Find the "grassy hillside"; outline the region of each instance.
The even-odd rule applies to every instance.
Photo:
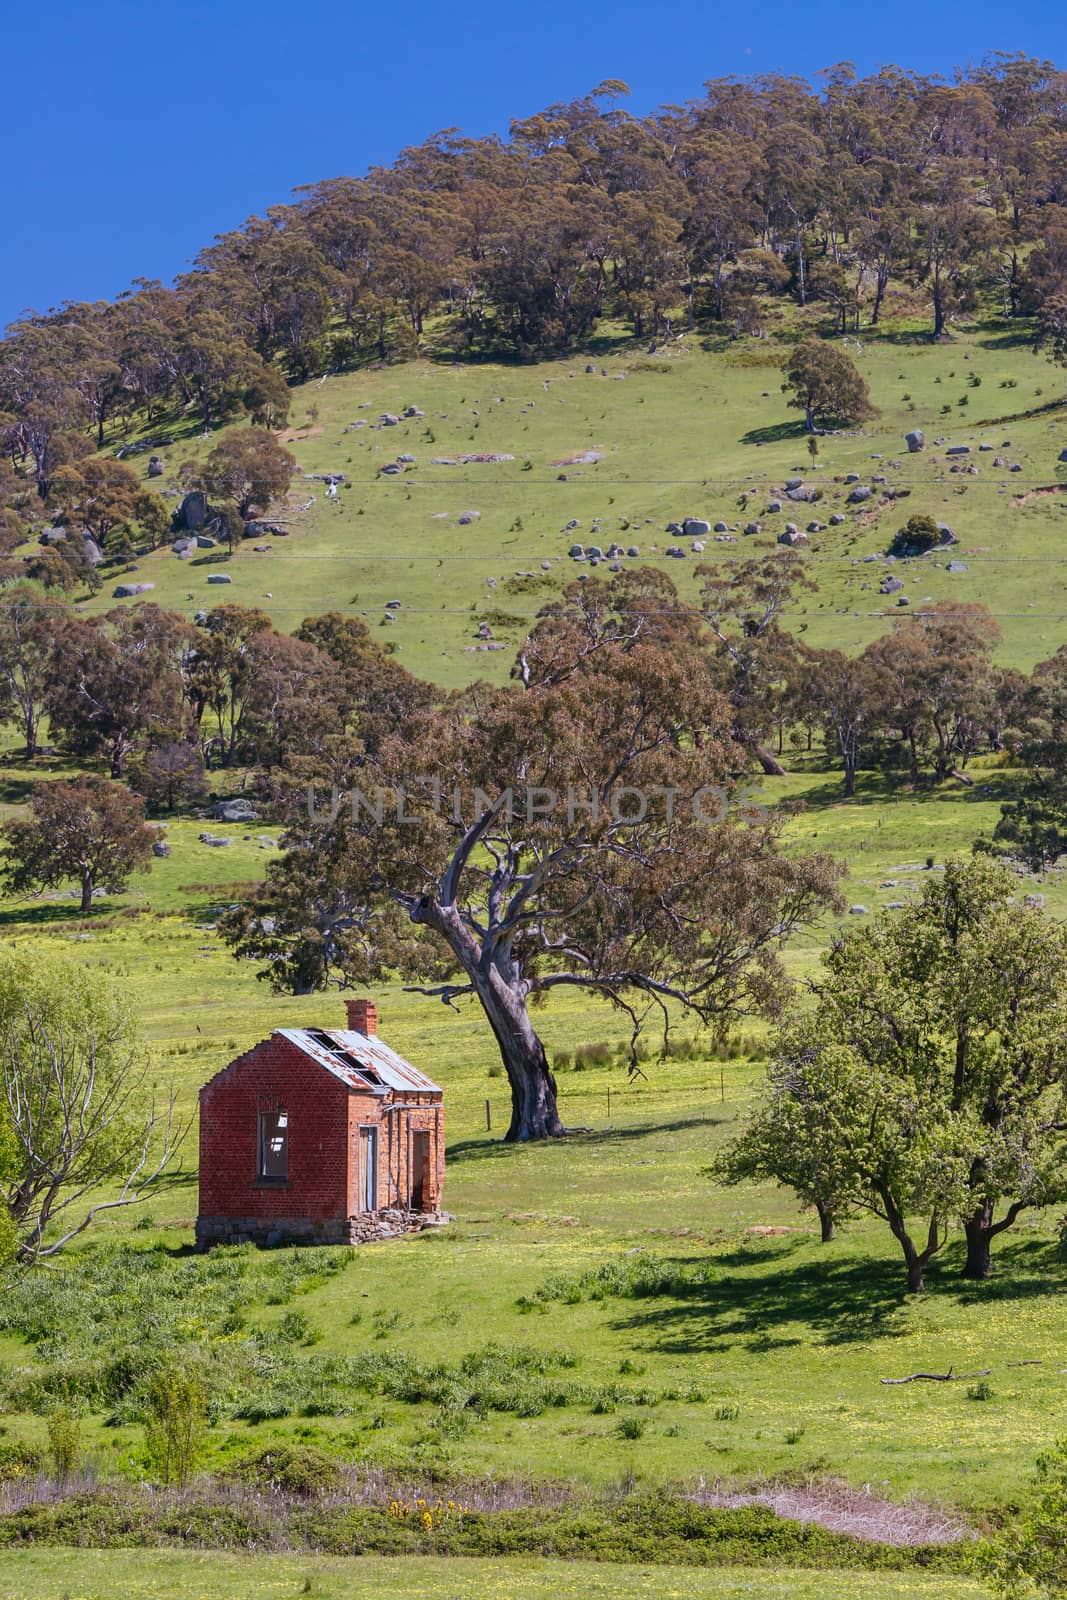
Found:
[[[760,1071],[758,1026],[745,1056],[721,1060],[697,1037],[687,1059],[651,1063],[633,1080],[616,1059],[560,1074],[562,1117],[576,1133],[558,1146],[505,1148],[507,1087],[482,1016],[386,987],[379,993],[383,1034],[446,1087],[450,1230],[350,1252],[217,1252],[208,1262],[191,1254],[196,1187],[194,1126],[182,1181],[138,1213],[111,1214],[37,1293],[17,1289],[0,1300],[0,1445],[44,1445],[47,1412],[59,1394],[82,1406],[89,1457],[103,1471],[137,1477],[144,1463],[137,1387],[158,1349],[175,1344],[206,1364],[213,1393],[210,1466],[283,1438],[430,1482],[517,1474],[601,1493],[620,1484],[843,1481],[899,1504],[913,1498],[975,1519],[1018,1497],[1036,1453],[1067,1424],[1064,1294],[1055,1213],[1030,1213],[996,1246],[1000,1274],[988,1285],[963,1284],[958,1244],[935,1262],[924,1299],[908,1301],[892,1239],[879,1225],[857,1218],[827,1247],[788,1194],[771,1187],[716,1190],[702,1172],[750,1102]],[[397,598],[396,622],[381,627],[409,669],[447,685],[505,676],[528,618],[587,564],[566,556],[571,542],[635,545],[694,596],[697,554],[667,559],[667,520],[761,521],[761,536],[705,544],[704,561],[767,547],[785,522],[843,511],[845,523],[815,535],[806,559],[818,584],[785,621],[813,643],[860,648],[900,611],[878,594],[879,555],[906,516],[925,511],[957,529],[959,545],[896,571],[911,598],[982,600],[1001,620],[1003,661],[1027,668],[1062,643],[1067,594],[1059,552],[1067,496],[1055,492],[1067,430],[1060,373],[996,329],[977,326],[938,346],[900,332],[849,342],[882,413],[861,435],[823,438],[816,468],[780,390],[776,345],[709,350],[688,337],[655,355],[604,339],[589,373],[585,357],[526,366],[416,364],[325,379],[295,392],[290,443],[304,474],[345,473],[336,502],[316,478],[298,479],[284,514],[291,531],[184,563],[162,550],[136,563],[155,600],[190,614],[223,599],[264,606],[283,628],[338,605],[378,621]],[[277,998],[226,953],[214,930],[219,914],[262,875],[276,848],[270,824],[211,826],[232,844],[210,849],[189,817],[168,824],[172,854],[84,919],[66,894],[0,906],[0,937],[41,950],[61,948],[123,981],[158,1058],[157,1078],[192,1116],[198,1084],[275,1026],[333,1023],[338,997]],[[763,789],[770,803],[792,802],[788,837],[843,858],[847,902],[873,910],[918,888],[930,869],[992,827],[1017,775],[992,756],[974,763],[975,787],[905,788],[868,773],[845,803],[839,777],[812,755]],[[778,1596],[980,1596],[967,1580],[907,1573],[812,1574],[578,1569],[527,1561],[508,1568],[410,1559],[401,1584],[410,1595]],[[374,1593],[393,1582],[390,1563],[218,1556],[176,1552],[122,1555],[122,1589],[132,1595],[201,1594]],[[5,1552],[0,1598],[112,1592],[117,1555]],[[621,1040],[622,1020],[582,997],[554,997],[538,1019],[550,1052]],[[882,510],[845,508],[849,473],[913,491]],[[770,492],[795,472],[824,487],[823,503],[766,513]],[[797,976],[812,970],[833,929],[829,923],[797,940],[788,955]],[[985,1381],[887,1387],[880,1379],[952,1366]],[[15,760],[0,768],[0,806],[20,806],[30,778]],[[172,489],[179,462],[210,443],[189,438],[163,450]],[[977,476],[951,472],[944,446],[968,442]],[[1039,886],[1050,910],[1067,913],[1067,889],[1057,873]],[[511,1408],[470,1399],[479,1383],[520,1396]],[[377,417],[415,405],[426,415],[375,431]],[[474,649],[478,620],[488,619],[499,650]],[[506,461],[434,466],[464,454],[508,454]],[[400,453],[417,458],[401,477],[377,476]],[[127,1390],[103,1395],[116,1364],[127,1363]],[[919,425],[928,450],[908,456],[902,435]],[[616,1275],[606,1287],[587,1276],[606,1264]],[[115,577],[91,605],[108,608]],[[53,757],[34,776],[68,770]]]
[[[814,536],[807,557],[819,591],[800,599],[788,622],[815,644],[858,648],[884,629],[900,608],[878,594],[879,566],[862,559],[885,551],[895,529],[911,514],[926,512],[956,528],[960,545],[913,564],[904,574],[910,601],[947,598],[984,602],[1001,620],[1004,662],[1025,668],[1056,648],[1067,607],[1064,579],[1057,571],[1067,497],[1045,492],[1065,476],[1057,460],[1067,440],[1062,373],[1001,324],[964,330],[948,345],[896,330],[844,341],[869,381],[880,415],[859,434],[824,438],[812,471],[800,422],[781,392],[780,342],[706,349],[698,337],[684,337],[652,356],[628,342],[605,340],[594,363],[577,357],[524,366],[416,363],[320,380],[295,391],[288,442],[305,474],[345,473],[337,499],[326,498],[321,481],[296,479],[287,510],[290,537],[249,540],[231,560],[212,551],[187,564],[165,551],[140,559],[138,581],[153,582],[159,602],[189,612],[224,599],[263,606],[283,629],[327,605],[359,610],[376,622],[390,598],[403,602],[388,632],[408,668],[448,685],[505,675],[524,624],[548,595],[588,566],[568,559],[570,543],[638,546],[641,560],[663,564],[688,596],[698,558],[667,559],[666,522],[689,516],[725,521],[737,531],[755,519],[770,543],[786,523],[846,512],[845,523]],[[823,503],[765,514],[772,490],[798,472],[825,490]],[[169,487],[179,462],[208,445],[196,438],[163,449]],[[707,562],[751,551],[755,538],[720,544],[712,535],[702,555]],[[976,476],[951,471],[946,446],[970,443]],[[850,472],[876,490],[869,507],[846,507]],[[477,651],[474,637],[479,616],[489,616],[499,650]],[[911,496],[880,508],[876,473]],[[928,435],[925,454],[908,455],[903,434],[918,425]],[[377,418],[411,406],[426,415],[375,430]],[[379,468],[402,454],[416,458],[399,477],[380,477]],[[511,460],[460,465],[461,455],[506,454]],[[207,585],[209,572],[231,576],[229,588]],[[596,462],[565,465],[586,451],[600,454]],[[946,573],[949,558],[965,563],[966,573]],[[110,604],[110,582],[95,605]]]

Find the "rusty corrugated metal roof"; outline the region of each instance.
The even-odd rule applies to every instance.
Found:
[[[279,1033],[349,1087],[384,1097],[390,1090],[442,1094],[440,1087],[375,1036],[369,1037],[353,1030],[297,1029],[277,1029]]]

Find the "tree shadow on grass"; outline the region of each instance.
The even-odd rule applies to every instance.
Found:
[[[0,926],[22,925],[37,926],[47,926],[51,924],[81,925],[98,928],[105,927],[113,908],[95,907],[88,913],[81,912],[79,901],[73,900],[66,905],[52,902],[28,906],[22,905],[6,909],[0,909]]]
[[[1018,797],[1021,778],[1017,774],[975,772],[973,787],[960,784],[934,786],[933,780],[907,788],[910,781],[901,773],[898,785],[875,774],[860,775],[854,796],[846,797],[843,792],[843,775],[839,770],[826,773],[827,781],[804,791],[802,796],[810,814],[832,808],[879,806],[893,803],[928,805],[967,803],[1001,803]]]
[[[466,1161],[504,1158],[518,1153],[538,1150],[553,1151],[623,1143],[648,1137],[717,1126],[732,1119],[697,1115],[680,1118],[673,1121],[639,1125],[634,1127],[599,1130],[579,1128],[569,1131],[564,1139],[535,1142],[508,1142],[501,1136],[488,1135],[483,1138],[465,1140],[447,1147],[447,1162],[451,1165]]]
[[[989,319],[982,324],[982,335],[976,342],[980,348],[991,350],[1007,350],[1021,348],[1032,348],[1034,340],[1034,322],[1030,319],[1020,319],[1008,325],[997,319]]]
[[[775,443],[806,437],[806,430],[802,420],[790,420],[781,423],[759,427],[750,430],[741,436],[741,443],[757,445]]]
[[[913,1332],[902,1312],[916,1301],[905,1292],[903,1263],[892,1258],[869,1260],[818,1254],[792,1260],[808,1243],[795,1238],[780,1245],[738,1250],[711,1260],[734,1269],[707,1282],[687,1282],[660,1300],[617,1318],[612,1325],[639,1344],[670,1353],[710,1352],[742,1344],[755,1353],[805,1342],[797,1327],[817,1334],[824,1345],[836,1346],[904,1338]],[[972,1283],[959,1277],[963,1245],[956,1245],[927,1268],[928,1299],[951,1299],[972,1306],[1001,1300],[1024,1301],[1052,1296],[1063,1283],[1053,1270],[1048,1242],[1030,1241],[1000,1252],[1000,1275],[987,1283]]]

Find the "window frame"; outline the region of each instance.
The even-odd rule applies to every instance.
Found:
[[[259,1110],[257,1124],[257,1171],[256,1180],[258,1184],[275,1187],[287,1185],[289,1181],[289,1113],[281,1108],[273,1110]],[[277,1172],[268,1171],[269,1140],[278,1136],[280,1131],[282,1138],[281,1157],[285,1171]]]

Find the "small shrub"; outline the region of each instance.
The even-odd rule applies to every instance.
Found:
[[[552,1067],[554,1072],[561,1072],[569,1070],[572,1064],[573,1059],[571,1053],[566,1050],[557,1050],[553,1052],[552,1061]]]
[[[645,1419],[632,1416],[628,1416],[621,1419],[617,1425],[616,1430],[620,1438],[628,1440],[637,1440],[644,1436],[647,1425]]]
[[[0,1448],[0,1484],[13,1482],[37,1472],[42,1464],[40,1453],[28,1445],[17,1443],[1,1443]]]
[[[47,1423],[48,1449],[49,1464],[55,1477],[62,1480],[68,1479],[77,1467],[81,1456],[81,1435],[80,1422],[68,1405],[63,1405],[49,1415]]]
[[[788,1445],[794,1445],[800,1442],[804,1436],[806,1429],[802,1426],[788,1429],[784,1436],[784,1442]]]
[[[320,1451],[310,1447],[280,1443],[240,1460],[230,1469],[234,1478],[262,1489],[306,1497],[333,1491],[339,1487],[341,1474],[338,1463]]]
[[[994,1395],[994,1390],[984,1379],[976,1383],[969,1385],[966,1391],[966,1397],[973,1401],[986,1401],[992,1399]]]
[[[318,1335],[306,1313],[298,1310],[294,1310],[285,1313],[280,1320],[278,1326],[278,1336],[287,1343],[308,1345],[317,1341]]]
[[[729,1422],[734,1421],[738,1419],[740,1415],[740,1407],[736,1404],[727,1402],[719,1405],[714,1413],[716,1421]]]
[[[203,1447],[207,1423],[205,1394],[200,1375],[173,1357],[156,1375],[149,1389],[147,1400],[148,1414],[145,1442],[150,1462],[164,1485],[184,1486],[195,1468]]]

